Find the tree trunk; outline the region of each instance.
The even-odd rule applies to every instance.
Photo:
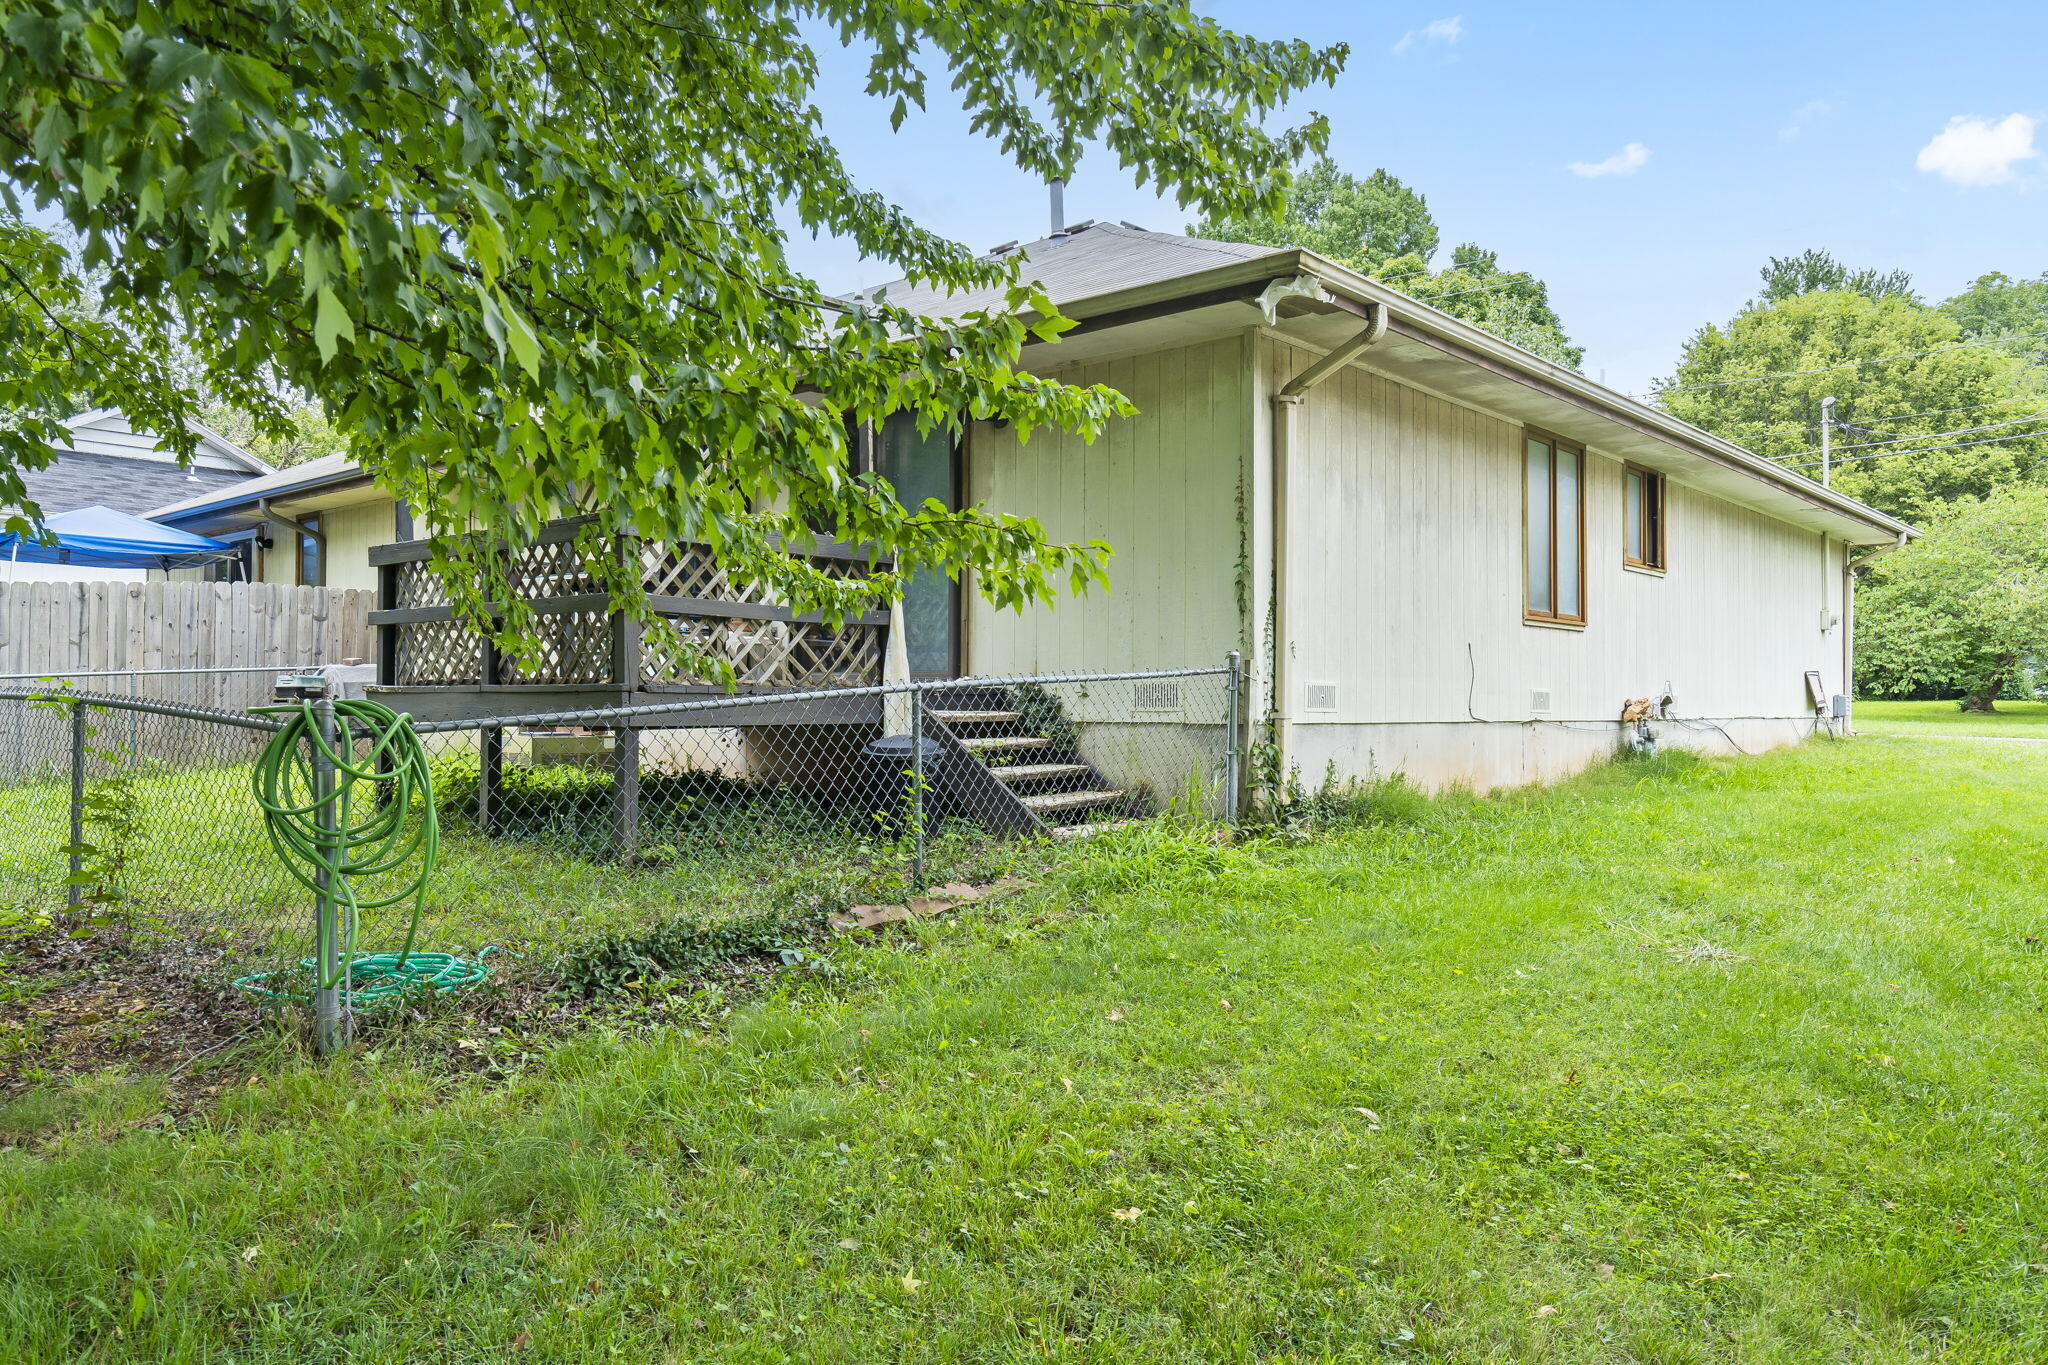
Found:
[[[1968,696],[1959,703],[1959,709],[1966,713],[1985,714],[1996,714],[1995,701],[1998,689],[1994,688],[1986,691]]]

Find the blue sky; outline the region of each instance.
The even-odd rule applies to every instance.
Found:
[[[1543,276],[1592,376],[1633,392],[1669,369],[1685,337],[1704,321],[1724,319],[1755,291],[1757,270],[1768,257],[1823,246],[1852,264],[1907,269],[1926,296],[1942,298],[1989,269],[2036,276],[2048,261],[2048,4],[1961,4],[1503,5],[1255,4],[1224,0],[1203,7],[1224,24],[1263,36],[1349,42],[1352,56],[1337,88],[1312,91],[1299,105],[1330,116],[1333,156],[1358,174],[1383,165],[1426,195],[1449,245],[1470,239],[1499,252],[1503,265]],[[883,111],[861,93],[862,56],[828,51],[820,91],[829,131],[864,182],[908,207],[925,224],[980,248],[1043,232],[1046,192],[967,131],[933,80],[933,109],[891,136]],[[1158,230],[1178,230],[1188,219],[1173,203],[1136,188],[1105,153],[1084,164],[1067,193],[1068,219],[1124,219]],[[862,262],[844,243],[794,239],[795,260],[832,289],[873,283],[895,272]]]

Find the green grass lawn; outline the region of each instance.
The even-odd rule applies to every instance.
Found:
[[[1963,713],[1953,701],[1858,701],[1854,707],[1854,725],[1858,731],[1873,734],[1942,736],[1985,736],[2048,739],[2048,702],[1998,702],[1995,715]]]
[[[610,849],[608,787],[591,774],[556,769],[549,789],[521,802],[523,771],[508,774],[507,835],[483,838],[471,817],[474,788],[451,783],[443,805],[440,865],[421,914],[420,946],[470,954],[494,944],[517,953],[548,953],[612,929],[646,925],[679,914],[715,919],[798,905],[833,911],[855,902],[901,900],[906,888],[910,852],[857,814],[816,812],[789,801],[751,801],[736,790],[663,803],[658,789],[647,798],[642,857],[627,866]],[[151,769],[133,781],[137,819],[116,884],[166,938],[207,943],[239,965],[274,965],[311,951],[311,894],[291,877],[268,843],[245,763]],[[68,838],[68,778],[0,785],[0,928],[17,912],[62,901]],[[934,832],[926,861],[933,880],[986,879],[1037,866],[1045,851],[993,840],[955,825]],[[395,949],[404,939],[413,906],[410,900],[364,911],[358,940],[365,949]],[[397,876],[360,879],[357,891],[369,901],[399,885]]]
[[[2048,747],[1929,744],[1883,737],[1748,760],[1613,767],[1557,789],[1483,801],[1385,802],[1385,822],[1303,845],[1227,850],[1151,832],[1099,848],[1028,900],[850,944],[759,1000],[654,1034],[590,1033],[493,1080],[437,1074],[397,1044],[325,1070],[299,1063],[233,1088],[207,1122],[173,1133],[87,1134],[0,1155],[0,1360],[1017,1361],[2015,1362],[2048,1359],[2048,960],[2040,951]]]

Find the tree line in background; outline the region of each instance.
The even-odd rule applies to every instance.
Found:
[[[1989,272],[1938,305],[1921,299],[1906,272],[1851,268],[1822,250],[1769,261],[1758,294],[1728,324],[1705,326],[1686,343],[1674,374],[1658,386],[1658,400],[1672,413],[1813,477],[1821,473],[1822,402],[1834,397],[1832,486],[1920,527],[1922,538],[1868,566],[1857,596],[1856,685],[1865,696],[1958,697],[1967,709],[1991,710],[1998,698],[2032,696],[2048,653],[2048,274],[2030,280]]]

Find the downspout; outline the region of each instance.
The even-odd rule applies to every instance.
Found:
[[[1848,711],[1842,718],[1841,733],[1847,735],[1853,733],[1852,721],[1854,690],[1854,592],[1859,570],[1878,558],[1905,547],[1908,537],[1900,532],[1894,544],[1872,547],[1862,554],[1852,556],[1845,545],[1843,573],[1842,664],[1843,699]]]
[[[1297,375],[1273,396],[1274,410],[1271,437],[1271,511],[1270,536],[1272,547],[1273,692],[1270,725],[1279,777],[1283,783],[1291,771],[1293,750],[1291,728],[1295,684],[1293,654],[1289,529],[1291,518],[1291,469],[1295,419],[1311,391],[1387,335],[1391,318],[1385,303],[1367,303],[1371,318],[1359,331]]]

